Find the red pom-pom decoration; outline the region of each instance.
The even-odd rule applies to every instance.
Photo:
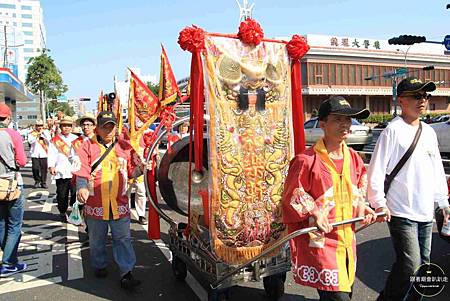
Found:
[[[264,33],[259,23],[252,19],[249,18],[241,22],[239,27],[239,31],[237,35],[240,41],[246,44],[254,46],[258,45],[262,40],[264,37]]]
[[[288,42],[287,46],[287,50],[290,57],[294,60],[299,60],[309,51],[310,47],[307,43],[306,38],[298,35],[293,35],[292,39]]]
[[[193,27],[186,27],[180,32],[178,40],[178,43],[183,50],[186,50],[192,53],[194,52],[203,50],[205,48],[204,43],[204,37],[205,35],[204,30],[194,25],[191,26]]]

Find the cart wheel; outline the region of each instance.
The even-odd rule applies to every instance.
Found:
[[[286,279],[286,273],[281,273],[283,274],[279,274],[268,276],[263,278],[263,283],[265,291],[267,295],[271,301],[276,301],[284,295],[284,283]]]
[[[224,289],[226,290],[215,290],[209,291],[208,296],[208,301],[225,301],[229,300],[229,289]]]
[[[184,281],[187,275],[187,267],[185,263],[177,257],[175,255],[172,259],[172,267],[173,273],[176,279],[180,281]]]

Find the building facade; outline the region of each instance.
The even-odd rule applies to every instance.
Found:
[[[2,34],[0,34],[1,53],[7,55],[3,55],[0,60],[3,67],[10,69],[11,72],[22,84],[25,83],[29,60],[33,57],[37,56],[41,54],[42,49],[46,48],[46,33],[44,24],[43,11],[39,0],[0,0],[0,27]],[[28,97],[23,98],[13,101],[16,106],[16,116],[19,126],[26,126],[35,122],[39,115],[39,99],[29,93],[25,93]],[[1,102],[8,102],[8,100],[0,99]]]
[[[445,55],[445,49],[444,45],[424,43],[410,46],[396,45],[389,45],[387,40],[378,40],[359,38],[318,35],[308,35],[305,36],[311,48],[307,55],[302,59],[302,87],[304,112],[307,118],[319,107],[321,102],[332,95],[341,95],[346,97],[352,105],[368,107],[372,113],[385,114],[394,112],[394,104],[392,98],[394,85],[407,76],[415,76],[423,80],[434,81],[437,85],[437,90],[431,93],[433,97],[429,102],[429,112],[450,112],[450,55]],[[401,72],[404,67],[406,72],[403,76],[393,77],[394,71]],[[423,70],[423,68],[431,65],[435,70]]]

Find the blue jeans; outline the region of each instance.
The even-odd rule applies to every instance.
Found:
[[[108,226],[111,228],[113,255],[115,261],[119,267],[122,276],[123,275],[133,270],[136,260],[135,253],[131,243],[130,226],[130,216],[115,220],[105,220],[95,219],[87,216],[86,221],[89,231],[90,256],[91,264],[94,269],[101,269],[107,267],[107,257],[106,246],[108,231]]]
[[[3,253],[2,261],[2,265],[11,266],[15,265],[18,261],[17,251],[21,237],[21,232],[24,210],[24,203],[25,199],[23,191],[23,186],[19,186],[22,193],[18,199],[14,201],[0,201],[0,242]]]
[[[396,254],[396,258],[389,275],[384,289],[377,300],[391,300],[395,301],[412,300],[421,300],[422,296],[415,291],[409,277],[413,276],[421,264],[430,263],[432,230],[433,222],[418,222],[399,217],[392,217],[388,224],[394,248]]]

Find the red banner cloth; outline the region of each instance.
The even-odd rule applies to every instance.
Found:
[[[302,89],[301,70],[301,64],[299,60],[292,60],[291,73],[292,97],[292,116],[294,136],[294,150],[296,155],[302,153],[305,149],[305,143],[304,122],[303,109],[302,94],[301,87]]]
[[[155,208],[151,204],[149,207],[148,219],[149,217],[148,228],[148,238],[153,240],[157,239],[161,239],[160,230],[160,218]],[[147,179],[151,197],[154,201],[157,206],[158,202],[156,191],[156,177],[155,170],[156,166],[155,161],[152,161],[152,165],[153,167],[151,171],[147,171]]]

